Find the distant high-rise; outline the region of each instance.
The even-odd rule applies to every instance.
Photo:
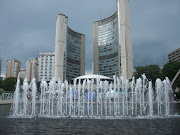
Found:
[[[177,61],[180,62],[180,48],[177,49],[173,51],[168,54],[168,58],[169,62],[173,61]]]
[[[2,57],[0,55],[0,78],[1,76],[1,71],[2,61]]]
[[[41,81],[43,78],[47,81],[49,81],[53,78],[54,74],[54,68],[55,58],[55,54],[51,52],[47,53],[40,53],[40,57],[38,58],[39,66],[39,75],[38,79],[39,77],[38,81]]]
[[[17,77],[19,72],[20,72],[21,65],[21,61],[20,63],[17,59],[11,59],[13,60],[8,60],[7,62],[7,66],[6,71],[7,69],[6,73],[6,77]]]
[[[26,65],[26,73],[27,81],[32,82],[30,81],[34,78],[36,78],[36,81],[38,81],[38,59],[36,58],[29,58],[31,59],[27,60]]]
[[[130,24],[130,13],[129,0],[117,0],[117,11],[111,16],[102,20],[94,22],[94,36],[93,34],[94,42],[94,74],[99,74],[104,75],[109,77],[113,77],[113,75],[123,76],[125,80],[126,79],[130,79],[132,76],[133,72],[132,51],[131,31]]]
[[[56,80],[58,80],[59,77],[62,80],[68,80],[69,82],[73,81],[73,79],[81,75],[84,75],[85,73],[85,35],[74,31],[68,27],[68,17],[62,14],[59,14],[57,19],[56,26],[56,31],[55,50],[55,70],[54,75]]]
[[[26,77],[26,70],[22,69],[20,71],[20,78],[25,79]]]

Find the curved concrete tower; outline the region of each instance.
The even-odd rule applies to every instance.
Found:
[[[55,67],[54,76],[56,81],[57,81],[59,77],[62,81],[67,80],[71,83],[73,80],[75,78],[81,75],[84,75],[85,73],[85,35],[77,32],[73,30],[68,27],[68,17],[62,14],[59,14],[57,20],[56,27],[56,31],[55,50]]]
[[[117,0],[117,7],[118,23],[119,35],[120,43],[119,41],[121,48],[121,61],[122,75],[124,78],[125,79],[130,79],[132,77],[133,73],[133,68],[132,51],[132,42],[131,35],[130,18],[130,5],[129,0]]]
[[[117,11],[111,16],[101,20],[94,22],[94,36],[93,34],[94,42],[94,74],[99,74],[107,76],[112,78],[114,74],[115,75],[122,76],[125,80],[131,78],[133,73],[132,51],[131,33],[130,24],[130,17],[129,0],[117,0]]]
[[[65,35],[64,36],[65,32],[65,24],[66,16],[62,14],[59,14],[57,19],[56,26],[56,32],[55,47],[55,67],[54,76],[56,81],[57,81],[59,77],[62,81],[63,79],[63,74],[64,58],[64,43],[65,37],[64,39]]]

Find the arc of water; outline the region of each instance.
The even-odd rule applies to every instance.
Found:
[[[81,80],[79,80],[78,91],[78,116],[80,116],[80,96],[81,84]]]
[[[84,103],[85,105],[84,99],[85,101],[85,97],[84,92],[85,90],[86,78],[83,82],[83,91],[82,89],[83,93],[83,116],[85,115],[85,111],[84,113],[85,109],[84,108],[85,107]]]
[[[120,115],[120,82],[119,77],[117,77],[117,81],[118,87],[117,91],[118,93],[118,115]]]
[[[156,79],[156,93],[157,97],[156,98],[158,106],[158,115],[162,115],[161,110],[161,99],[162,87],[163,85],[160,79]]]
[[[93,106],[94,102],[93,104],[93,95],[94,91],[93,93],[94,89],[93,91],[94,85],[94,79],[92,79],[91,84],[91,116],[93,116],[93,114],[94,110],[92,109],[94,109]]]
[[[32,87],[32,111],[31,115],[36,115],[36,95],[37,89],[35,80],[37,79],[33,78],[31,83]]]
[[[169,95],[172,95],[172,88],[170,82],[170,80],[168,78],[167,76],[163,82],[164,86],[165,103],[165,115],[168,116],[170,112],[170,98],[171,96]]]
[[[109,94],[110,92],[109,97],[109,111],[111,117],[111,96],[112,86],[112,82],[110,83]]]
[[[152,83],[153,82],[149,81],[149,114],[151,118],[153,115],[153,94]]]
[[[74,116],[75,116],[76,105],[75,100],[76,102],[76,92],[75,94],[76,90],[76,84],[77,80],[75,78],[74,83],[74,88],[73,92],[74,98],[74,105],[73,103],[74,108],[73,106]]]
[[[61,117],[63,114],[63,93],[64,95],[63,91],[65,86],[64,87],[64,83],[62,83],[60,93],[61,93],[60,96],[60,101],[61,105],[60,109]]]
[[[51,100],[52,98],[51,107],[52,107],[51,110],[51,115],[54,115],[54,109],[55,95],[55,86],[56,82],[54,76],[53,79],[50,81],[52,81],[51,84],[51,91],[52,91],[51,95],[52,93],[51,97],[52,95]]]
[[[101,93],[101,99],[100,97],[101,103],[101,111],[100,112],[102,117],[103,113],[102,111],[103,105],[104,94],[103,91],[103,85],[102,87],[103,84],[102,83],[104,82],[100,81],[100,85]]]
[[[43,107],[43,85],[44,77],[41,81],[40,88],[41,93],[40,98],[40,115],[44,114],[42,113]]]
[[[89,100],[90,87],[90,82],[88,78],[87,81],[87,105],[88,115],[89,117],[89,103],[90,105]]]
[[[114,102],[114,115],[118,115],[115,113],[117,112],[116,109],[116,75],[113,76],[114,82],[114,96],[113,94]]]
[[[71,116],[72,108],[72,88],[70,84],[70,90],[69,97],[70,95],[69,99],[70,98],[69,111],[69,116]]]
[[[126,84],[125,93],[126,107],[126,115],[128,115],[128,88],[129,82],[130,81],[126,80]]]
[[[142,90],[141,92],[142,86],[142,79],[140,77],[139,81],[139,85],[138,83],[139,88],[138,86],[139,95],[140,109],[140,114],[142,117],[142,110],[143,112],[142,105]]]
[[[131,96],[132,100],[131,98],[132,102],[131,100],[132,104],[132,117],[134,114],[134,110],[133,112],[134,108],[134,101],[133,103],[134,99],[134,78],[135,80],[134,76],[132,79],[131,90]]]
[[[108,113],[107,107],[108,105],[107,104],[107,100],[109,99],[105,98],[105,113],[106,117]],[[105,84],[104,92],[105,90],[104,94],[105,93],[106,95],[108,87],[108,82],[106,81],[104,82]]]
[[[66,79],[64,83],[65,85],[65,110],[66,108],[65,112],[67,116],[68,114],[68,83]]]
[[[145,94],[144,96],[145,92],[145,88],[146,88],[145,82],[146,78],[145,74],[142,75],[143,80],[142,84],[143,82],[142,87],[142,102],[143,110],[143,114],[145,114]]]
[[[167,78],[163,81],[157,78],[155,88],[156,93],[153,92],[152,82],[147,80],[146,76],[142,74],[142,78],[138,78],[135,83],[135,80],[133,76],[131,83],[126,79],[126,83],[123,82],[123,78],[114,77],[114,83],[106,81],[102,81],[98,78],[96,78],[96,88],[94,84],[94,80],[90,81],[87,78],[87,84],[85,79],[81,86],[80,79],[77,89],[76,86],[76,82],[74,82],[74,87],[72,87],[66,80],[63,84],[59,79],[57,84],[53,78],[50,82],[48,87],[46,81],[42,80],[40,87],[41,88],[40,101],[37,97],[38,93],[36,85],[35,78],[33,78],[29,88],[26,78],[23,83],[22,97],[20,91],[20,81],[18,77],[16,89],[14,93],[14,99],[13,108],[14,106],[13,114],[19,116],[33,116],[37,115],[44,116],[64,116],[68,115],[81,116],[81,115],[93,117],[95,116],[116,116],[130,115],[129,111],[132,111],[132,115],[147,115],[151,117],[156,114],[155,107],[154,103],[157,103],[158,116],[163,115],[169,116],[170,112],[170,105],[171,95],[172,90],[169,79]],[[28,89],[31,88],[32,92],[32,99],[30,100],[27,99]],[[128,91],[131,86],[131,103],[130,105]],[[87,89],[87,102],[85,102],[85,89]],[[120,94],[120,90],[122,94],[122,99]],[[59,101],[56,101],[56,96],[58,96],[57,99]],[[156,98],[156,101],[153,99]],[[56,109],[56,113],[54,112]],[[111,100],[114,99],[114,101]]]
[[[27,97],[28,95],[27,96],[27,92],[29,88],[29,86],[27,80],[27,79],[26,77],[23,83],[23,115],[26,115],[28,103]]]
[[[123,111],[123,115],[125,115],[125,101],[124,103],[125,98],[123,97],[125,96],[124,92],[125,94],[124,85],[123,77],[121,75],[121,80],[122,92],[122,97],[123,103],[122,101],[123,106],[122,104]]]
[[[61,92],[61,87],[62,83],[59,77],[57,87],[57,96],[58,94],[57,101],[57,114],[59,117],[60,113],[59,115],[60,111],[60,106],[61,108],[60,104]]]
[[[136,96],[135,101],[135,115],[137,115],[137,110],[138,98],[138,84],[139,80],[137,78],[135,88],[135,98]]]
[[[19,112],[19,97],[20,83],[20,76],[19,78],[20,74],[18,74],[17,83],[16,84],[16,88],[14,93],[14,97],[13,108],[14,108],[13,112],[14,110],[13,115],[17,116]]]
[[[101,104],[99,102],[100,100],[103,101],[101,100],[102,98],[102,89],[101,91],[101,99],[99,93],[100,83],[100,78],[96,78],[96,83],[97,87],[96,92],[96,96],[97,110],[97,117],[99,114],[99,106],[97,105]],[[102,108],[102,105],[101,106]],[[101,110],[100,109],[100,111],[101,111]]]

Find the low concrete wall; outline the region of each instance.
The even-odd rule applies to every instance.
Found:
[[[12,104],[13,103],[13,99],[9,100],[0,100],[0,105],[7,104]]]

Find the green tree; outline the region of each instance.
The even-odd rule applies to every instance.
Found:
[[[0,88],[2,88],[2,81],[4,81],[0,79]]]
[[[14,91],[16,86],[17,78],[15,77],[8,77],[10,78],[5,78],[7,79],[3,80],[2,85],[4,89],[4,90],[9,91]]]
[[[163,76],[166,77],[167,77],[172,81],[177,72],[180,70],[180,62],[175,61],[171,61],[173,62],[170,62],[164,65],[162,71]]]
[[[159,66],[157,65],[148,65],[146,66],[139,66],[135,67],[136,72],[135,73],[134,75],[136,79],[142,76],[142,75],[144,72],[146,76],[150,81],[151,79],[154,84],[157,78],[158,78],[162,79],[163,77],[161,73],[161,70]]]

